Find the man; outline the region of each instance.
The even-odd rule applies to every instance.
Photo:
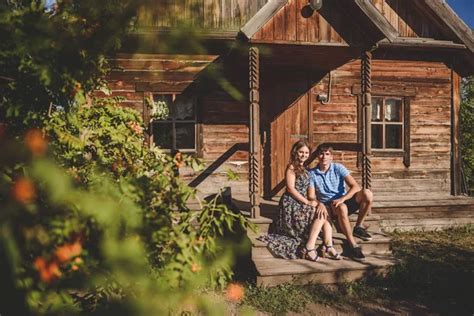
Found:
[[[373,195],[371,191],[367,189],[362,190],[351,175],[349,171],[341,164],[333,162],[333,149],[331,146],[322,144],[317,149],[318,166],[310,170],[310,188],[309,192],[310,198],[315,198],[329,210],[336,219],[341,231],[346,237],[350,247],[350,256],[356,260],[364,260],[365,258],[361,248],[357,243],[354,236],[366,241],[371,240],[371,235],[367,232],[363,226],[364,219],[371,211],[373,199]],[[352,232],[349,216],[357,211],[359,210],[357,221]],[[350,188],[346,193],[345,184]]]

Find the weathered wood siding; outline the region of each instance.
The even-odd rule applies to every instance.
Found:
[[[196,179],[194,184],[203,195],[216,192],[221,186],[232,186],[234,193],[247,193],[248,155],[248,113],[246,71],[245,64],[225,71],[229,73],[227,77],[229,83],[241,93],[242,99],[239,101],[229,95],[217,82],[212,80],[212,76],[205,76],[201,83],[199,79],[209,65],[214,62],[217,56],[213,55],[198,55],[120,54],[109,60],[112,70],[106,78],[113,97],[118,96],[125,98],[122,105],[136,110],[143,115],[145,125],[149,120],[149,114],[144,99],[148,95],[155,93],[190,93],[197,98],[197,156],[203,158],[205,165],[205,171],[196,174],[191,168],[186,167],[179,171],[185,180],[192,183]],[[227,174],[230,170],[239,177],[230,181]],[[100,97],[105,97],[104,93],[98,91],[94,94]]]
[[[358,35],[360,32],[356,24],[349,27],[348,23],[344,23],[347,17],[344,14],[343,10],[338,9],[334,2],[325,2],[322,11],[312,11],[309,7],[307,0],[290,0],[273,16],[251,39],[256,42],[291,43],[323,43],[346,44],[353,41],[359,41]]]
[[[440,31],[440,27],[438,26],[435,18],[429,17],[426,8],[423,10],[415,3],[419,1],[403,0],[371,0],[372,4],[381,12],[390,23],[399,33],[399,37],[420,37],[440,39],[447,39]]]
[[[428,197],[436,197],[450,194],[450,189],[451,85],[451,72],[444,64],[433,62],[418,62],[387,60],[374,60],[372,66],[372,85],[383,86],[388,90],[399,91],[407,87],[416,89],[416,96],[412,97],[410,103],[410,121],[411,165],[408,169],[403,163],[403,157],[390,156],[384,157],[374,152],[372,158],[373,189],[381,199],[396,196],[405,198]],[[331,103],[324,105],[316,100],[316,94],[327,91],[327,77],[313,87],[313,139],[314,145],[324,142],[339,143],[357,142],[357,97],[351,94],[351,85],[359,84],[360,68],[360,61],[354,61],[334,70]],[[335,159],[344,162],[351,170],[357,170],[357,154],[349,151],[338,151]],[[393,96],[403,96],[394,92]]]
[[[124,98],[123,105],[134,109],[145,115],[144,98],[144,92],[180,93],[186,89],[195,79],[198,73],[213,61],[217,57],[212,55],[170,55],[148,54],[119,54],[108,60],[112,70],[105,78],[111,91],[111,97],[119,96]],[[100,92],[95,92],[99,96],[106,96]]]
[[[169,28],[179,25],[184,22],[193,27],[210,30],[228,30],[237,31],[254,15],[263,7],[268,0],[163,0],[150,1],[147,6],[143,7],[139,15],[139,25],[143,27],[162,28]]]

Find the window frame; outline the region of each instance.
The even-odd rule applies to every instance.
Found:
[[[371,146],[371,150],[375,153],[379,152],[392,153],[404,153],[405,149],[405,144],[406,140],[405,136],[406,128],[405,114],[406,110],[407,110],[405,106],[406,98],[399,96],[383,96],[373,95],[371,99],[372,108],[374,105],[374,99],[382,99],[382,121],[375,121],[371,120],[370,128],[372,133],[372,126],[375,125],[382,126],[382,148],[375,148]],[[401,121],[397,122],[389,122],[385,121],[385,114],[386,100],[390,99],[399,100],[401,103],[401,112],[400,117]],[[401,136],[401,144],[400,148],[386,148],[386,126],[401,126],[402,131]],[[374,136],[373,133],[371,137],[373,139]]]
[[[198,137],[197,102],[197,97],[189,97],[192,101],[193,106],[194,110],[194,114],[193,119],[177,120],[174,115],[174,108],[170,109],[170,119],[166,120],[156,120],[150,117],[150,144],[156,145],[154,139],[154,124],[172,124],[172,149],[164,148],[159,147],[163,152],[168,153],[179,151],[183,153],[198,153]],[[194,141],[193,139],[194,147],[193,149],[187,148],[185,149],[177,148],[176,143],[176,123],[194,123]],[[171,95],[172,102],[174,103],[178,96],[183,94],[182,93],[172,92],[150,92],[150,96],[154,99],[156,95],[164,96]]]

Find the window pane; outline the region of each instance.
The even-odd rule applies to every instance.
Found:
[[[380,98],[372,98],[372,121],[380,121],[382,120],[382,116],[383,100]]]
[[[155,94],[153,97],[154,105],[150,112],[151,117],[156,120],[167,120],[171,118],[171,113],[170,113],[172,101],[172,95],[162,95]]]
[[[194,149],[195,147],[195,127],[194,123],[176,123],[176,145],[177,149]]]
[[[153,139],[155,144],[159,147],[163,149],[173,149],[172,142],[172,127],[173,129],[172,123],[154,123],[153,126]]]
[[[175,112],[174,116],[176,120],[193,120],[194,118],[194,104],[193,99],[182,97],[178,97],[175,102]]]
[[[392,148],[401,149],[402,147],[402,126],[400,125],[386,125],[386,148]]]
[[[385,116],[385,121],[396,122],[401,122],[402,120],[402,103],[400,99],[386,99]]]
[[[383,148],[383,141],[382,143],[383,137],[383,125],[376,124],[372,124],[372,128],[371,126],[372,132],[372,145],[371,143],[372,148]]]

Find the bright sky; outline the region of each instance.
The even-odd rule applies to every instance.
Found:
[[[451,7],[457,13],[459,17],[463,19],[466,24],[472,28],[474,28],[474,0],[446,0],[447,2]]]

